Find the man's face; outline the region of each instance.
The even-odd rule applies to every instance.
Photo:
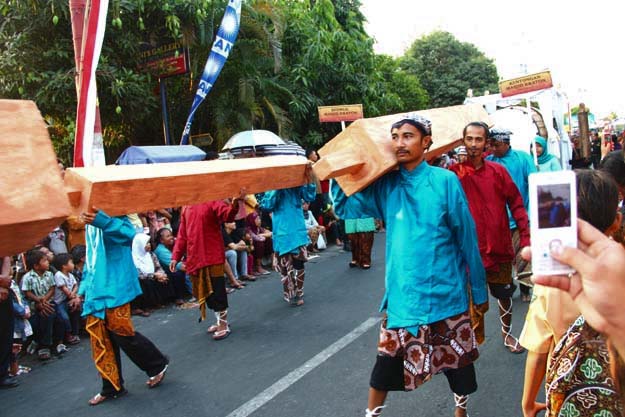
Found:
[[[485,149],[486,143],[486,133],[484,128],[480,126],[468,126],[463,140],[467,153],[469,159],[479,157],[481,157]]]
[[[502,157],[506,154],[510,147],[510,145],[501,141],[493,140],[489,143],[491,143],[491,148],[493,152],[493,154],[497,157]]]
[[[467,158],[467,155],[465,154],[460,154],[456,156],[458,157],[457,158],[459,163],[463,163],[466,162]]]
[[[420,163],[423,158],[425,150],[428,148],[431,140],[431,136],[422,136],[422,134],[417,128],[410,124],[404,123],[401,127],[391,130],[393,149],[400,164],[417,165]]]
[[[317,162],[318,160],[319,159],[316,151],[311,151],[309,155],[308,154],[308,159],[313,162]]]
[[[227,230],[231,231],[235,229],[236,227],[236,226],[235,222],[226,222],[224,225]]]

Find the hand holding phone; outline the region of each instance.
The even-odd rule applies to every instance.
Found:
[[[551,256],[551,251],[557,246],[564,246],[577,247],[577,206],[576,177],[574,171],[559,171],[555,172],[542,172],[529,175],[531,242],[532,256],[532,269],[534,275],[559,275],[575,272],[572,268],[555,260]]]

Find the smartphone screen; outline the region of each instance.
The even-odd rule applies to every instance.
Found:
[[[537,191],[538,209],[539,213],[538,224],[539,229],[543,229],[565,227],[571,226],[571,188],[570,184],[552,184],[548,185],[537,185]]]

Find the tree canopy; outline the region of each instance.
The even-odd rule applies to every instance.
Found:
[[[452,34],[442,31],[435,31],[415,41],[406,53],[402,62],[402,68],[410,73],[418,75],[422,85],[429,95],[431,107],[439,107],[462,104],[469,88],[481,93],[487,90],[491,92],[498,92],[498,76],[497,69],[492,59],[488,58],[472,44],[458,41]]]
[[[496,90],[496,68],[474,46],[447,39],[439,33],[430,35],[443,50],[436,50],[426,38],[416,41],[406,57],[399,59],[373,53],[373,40],[365,31],[359,0],[249,0],[244,2],[239,37],[214,87],[196,113],[191,135],[208,133],[214,140],[212,148],[217,151],[234,133],[252,128],[265,128],[305,146],[320,146],[340,130],[338,123],[319,124],[316,106],[363,103],[365,118],[462,102],[467,88]],[[163,143],[161,113],[158,92],[158,80],[140,68],[141,44],[178,40],[190,49],[190,74],[161,79],[167,88],[169,117],[172,139],[179,140],[200,77],[227,2],[216,0],[111,0],[103,48],[97,73],[99,100],[107,160],[111,161],[127,145],[154,145]],[[0,7],[0,97],[35,100],[50,127],[50,132],[58,154],[67,162],[71,161],[76,103],[74,58],[68,0],[7,0]],[[441,61],[447,60],[454,71],[445,72],[420,57],[427,52]]]

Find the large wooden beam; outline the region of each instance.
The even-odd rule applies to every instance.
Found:
[[[316,175],[321,179],[336,178],[343,191],[348,195],[360,191],[397,166],[397,160],[391,146],[390,126],[407,114],[405,113],[374,118],[358,119],[319,150],[321,158],[313,167]],[[425,156],[428,160],[440,155],[458,145],[462,136],[462,128],[471,121],[483,121],[491,126],[490,117],[480,104],[472,104],[412,112],[425,116],[432,121],[432,131],[433,145]]]
[[[77,214],[94,206],[113,216],[162,208],[175,207],[237,196],[242,188],[246,188],[249,193],[254,193],[274,189],[288,188],[305,184],[305,170],[308,162],[304,157],[294,156],[274,156],[268,157],[212,161],[111,166],[82,168],[71,168],[66,170],[65,181],[73,212]]]
[[[63,221],[70,214],[70,207],[54,152],[45,123],[34,102],[18,100],[0,100],[0,143],[2,147],[0,154],[0,187],[2,195],[0,201],[0,255],[5,256],[13,255],[29,249]]]

